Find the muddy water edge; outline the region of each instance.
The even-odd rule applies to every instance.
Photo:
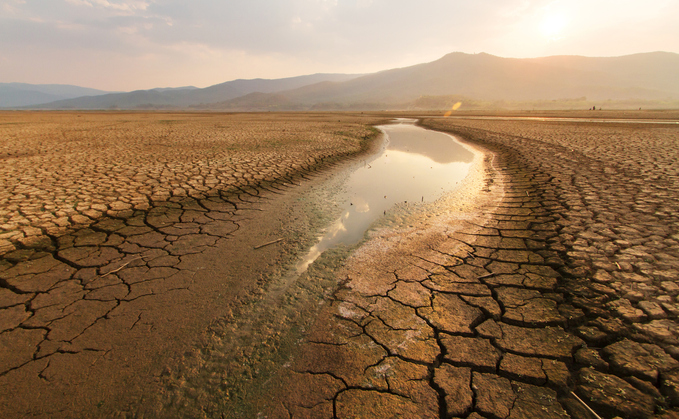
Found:
[[[329,300],[341,280],[336,276],[347,257],[371,235],[369,230],[402,227],[414,218],[427,217],[429,213],[441,210],[440,198],[455,190],[465,177],[474,157],[468,146],[463,146],[448,135],[416,127],[411,120],[380,127],[384,134],[379,149],[374,154],[346,163],[299,186],[285,195],[293,204],[286,208],[290,219],[303,219],[308,230],[281,225],[278,234],[271,235],[271,239],[283,238],[287,242],[305,243],[297,251],[301,258],[289,257],[282,261],[284,265],[272,270],[270,276],[256,292],[253,298],[245,300],[228,315],[214,321],[199,346],[187,352],[176,368],[167,369],[162,376],[163,392],[147,398],[133,409],[134,414],[151,414],[155,416],[216,417],[256,417],[258,408],[276,379],[276,372],[287,365],[322,305]],[[371,186],[365,183],[371,178],[375,181]]]

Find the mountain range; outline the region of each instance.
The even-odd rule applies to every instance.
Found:
[[[679,103],[679,54],[664,52],[643,53],[617,57],[556,56],[537,58],[503,58],[484,53],[470,54],[455,52],[432,62],[362,75],[336,74],[319,74],[272,80],[235,80],[204,88],[151,89],[124,93],[91,94],[33,105],[31,108],[48,109],[176,109],[248,111],[287,110],[335,110],[433,108],[447,107],[451,102],[462,101],[468,106],[524,106],[528,104],[550,106],[550,102],[580,106],[589,103],[605,101],[659,103]]]
[[[0,107],[21,107],[51,102],[66,99],[100,95],[106,94],[111,92],[94,89],[70,85],[52,84],[3,83],[0,83]]]
[[[33,105],[31,108],[46,109],[180,109],[234,99],[256,92],[265,94],[289,90],[325,81],[334,82],[340,82],[358,77],[358,75],[340,74],[316,74],[303,76],[270,80],[263,79],[235,80],[203,88],[188,87],[174,88],[158,88],[147,90],[140,90],[124,93],[109,93],[101,95],[74,98]]]

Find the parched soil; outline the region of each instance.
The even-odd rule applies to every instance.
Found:
[[[233,115],[229,114],[106,113],[40,113],[0,112],[0,380],[0,417],[85,417],[136,414],[128,408],[160,392],[162,377],[188,355],[215,319],[229,318],[233,311],[257,298],[263,286],[292,259],[296,251],[308,245],[322,217],[309,213],[304,197],[322,172],[340,160],[365,152],[377,134],[370,126],[382,121],[376,118],[338,114]],[[285,239],[255,250],[257,246],[279,239]]]
[[[330,158],[355,153],[361,149],[363,139],[373,134],[365,125],[378,120],[339,114],[331,115],[297,114],[272,116],[255,114],[51,113],[0,112],[0,162],[0,180],[0,253],[6,253],[21,245],[30,246],[74,228],[79,229],[104,215],[117,216],[135,210],[149,210],[154,203],[185,197],[203,198],[221,193],[239,192],[254,185],[277,181],[281,183],[301,170],[317,166]]]
[[[375,118],[338,114],[230,115],[204,114],[6,114],[0,129],[11,139],[22,129],[42,133],[25,148],[12,141],[3,155],[3,180],[31,174],[19,183],[4,181],[1,202],[3,259],[0,263],[0,391],[2,416],[83,417],[266,417],[597,418],[675,418],[679,410],[679,125],[424,118],[421,125],[455,134],[477,150],[474,170],[458,190],[433,204],[398,209],[349,254],[340,251],[323,256],[300,278],[286,276],[285,266],[310,243],[325,214],[314,202],[329,198],[321,168],[365,150]],[[77,131],[90,140],[69,144],[64,139]],[[90,118],[88,131],[73,130],[79,118]],[[120,140],[102,143],[97,131]],[[46,137],[62,155],[53,159]],[[57,140],[49,135],[63,128],[68,133]]]
[[[410,228],[382,229],[352,255],[337,276],[341,284],[320,313],[301,347],[269,385],[270,398],[254,403],[258,412],[267,417],[291,417],[572,418],[675,418],[679,413],[679,303],[679,125],[664,125],[428,119],[421,125],[455,134],[486,152],[484,187],[464,209],[458,197],[412,222]]]

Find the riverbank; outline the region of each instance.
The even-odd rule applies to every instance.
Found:
[[[382,417],[394,415],[417,417],[497,417],[592,418],[599,417],[675,418],[679,401],[677,337],[678,262],[676,165],[678,132],[676,127],[620,124],[435,119],[422,122],[425,126],[452,132],[493,154],[487,200],[459,227],[454,219],[446,230],[428,230],[427,224],[414,222],[411,229],[376,236],[353,254],[338,278],[343,280],[280,380],[273,380],[275,398],[260,411],[268,417]]]
[[[602,416],[643,417],[675,417],[679,403],[677,374],[679,354],[676,350],[679,336],[677,295],[679,291],[677,267],[679,263],[677,166],[679,127],[670,125],[495,121],[432,121],[425,124],[461,135],[504,156],[509,170],[524,177],[533,189],[549,196],[541,204],[553,220],[548,229],[547,249],[554,255],[553,268],[559,273],[557,309],[566,322],[562,326],[568,334],[583,340],[587,344],[574,352],[569,367],[568,389],[573,391]]]
[[[251,115],[136,113],[16,113],[3,113],[2,133],[10,140],[3,147],[1,204],[0,317],[0,389],[13,398],[1,398],[0,411],[5,417],[108,417],[132,413],[152,397],[164,397],[166,379],[197,353],[215,321],[226,319],[260,297],[263,287],[312,242],[328,215],[321,210],[308,212],[305,197],[311,194],[318,178],[339,162],[371,150],[377,133],[366,125],[383,121],[369,117],[329,114]],[[259,249],[255,247],[281,238],[285,239]]]
[[[302,343],[287,365],[267,383],[267,396],[254,400],[245,412],[245,416],[258,414],[268,417],[357,417],[388,417],[395,415],[414,417],[439,417],[439,390],[434,381],[435,370],[441,365],[443,350],[439,345],[439,331],[417,312],[434,307],[431,314],[448,316],[431,303],[442,283],[421,283],[431,275],[440,275],[445,271],[444,264],[455,259],[454,253],[467,252],[463,247],[450,242],[450,237],[461,232],[477,231],[485,220],[481,213],[496,206],[503,196],[502,182],[493,168],[494,156],[465,145],[475,156],[469,173],[456,190],[429,204],[402,205],[369,232],[367,240],[349,256],[335,273],[335,281],[340,284],[323,306]]]
[[[228,321],[220,322],[218,327],[212,329],[213,336],[206,344],[194,366],[178,372],[168,383],[176,397],[166,399],[160,411],[151,414],[165,416],[211,416],[223,414],[227,417],[254,417],[274,396],[276,386],[283,384],[291,362],[305,349],[300,343],[319,327],[331,330],[336,325],[332,322],[328,323],[326,308],[334,299],[333,294],[346,279],[348,265],[359,271],[362,263],[373,256],[354,261],[356,255],[355,246],[341,246],[326,251],[300,276],[284,277],[272,283],[272,287],[265,290],[263,298]],[[429,230],[439,232],[445,225],[444,219],[457,220],[471,217],[478,208],[478,202],[485,202],[480,195],[484,184],[483,155],[472,148],[464,147],[475,156],[470,173],[454,191],[433,202],[418,202],[402,203],[390,209],[385,217],[368,234],[368,243],[378,243],[378,248],[412,232],[424,224]],[[337,196],[346,180],[357,169],[350,163],[347,170],[335,171],[332,179],[315,188],[312,199],[317,203],[326,202]],[[358,168],[363,169],[365,162],[358,162]],[[245,330],[246,340],[239,338]],[[279,397],[292,397],[288,392]],[[358,248],[359,253],[364,249],[364,245]],[[373,269],[369,264],[365,269]],[[388,235],[379,239],[374,237]]]

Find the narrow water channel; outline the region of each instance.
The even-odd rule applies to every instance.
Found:
[[[444,133],[428,130],[414,125],[415,120],[400,119],[397,123],[378,127],[384,135],[385,141],[381,151],[358,167],[348,178],[345,184],[345,198],[342,206],[342,214],[325,232],[297,266],[297,272],[301,273],[326,250],[341,244],[350,246],[359,242],[372,224],[385,215],[398,203],[417,203],[434,201],[444,193],[452,191],[460,181],[466,177],[474,155],[465,148],[453,137]]]
[[[259,296],[237,308],[233,316],[215,321],[211,326],[208,339],[195,361],[187,360],[186,372],[169,381],[168,388],[179,391],[181,403],[167,405],[168,417],[226,417],[230,418],[257,417],[260,408],[278,384],[276,376],[285,370],[309,327],[315,320],[317,311],[338,283],[335,275],[347,254],[342,249],[317,264],[311,265],[324,251],[343,245],[350,248],[362,240],[367,230],[381,217],[403,213],[402,203],[408,202],[407,212],[418,210],[409,206],[434,201],[446,194],[457,189],[469,171],[475,155],[449,135],[417,127],[414,120],[399,120],[395,123],[378,127],[383,133],[383,144],[378,152],[348,169],[336,173],[321,187],[315,198],[322,199],[329,197],[341,206],[340,216],[318,238],[317,242],[293,269],[272,277]],[[220,377],[219,385],[215,385],[215,377]]]

